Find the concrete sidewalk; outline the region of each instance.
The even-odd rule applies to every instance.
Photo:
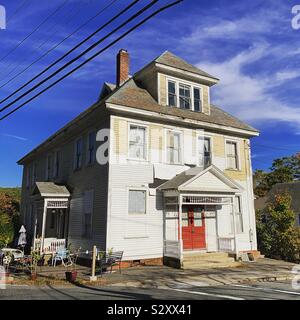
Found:
[[[264,258],[250,263],[243,263],[242,266],[234,268],[197,269],[189,270],[183,270],[175,269],[164,266],[146,267],[142,267],[123,269],[121,275],[117,272],[110,274],[105,274],[99,284],[105,285],[138,287],[163,288],[173,286],[187,285],[208,286],[224,285],[240,283],[248,283],[262,281],[277,281],[290,280],[296,275],[291,272],[295,264],[286,262]]]

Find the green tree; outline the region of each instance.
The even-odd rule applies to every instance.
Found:
[[[268,191],[272,188],[272,186],[278,183],[285,183],[294,181],[296,178],[300,177],[300,154],[298,154],[288,157],[284,157],[279,159],[275,159],[273,162],[269,172],[265,172],[261,170],[256,170],[253,177],[254,181],[254,192],[257,196],[261,197],[266,195]]]
[[[271,200],[265,210],[257,212],[257,227],[258,245],[262,253],[270,257],[278,257],[284,260],[291,261],[295,261],[299,256],[300,249],[299,238],[299,229],[295,225],[295,215],[291,208],[291,198],[288,193],[275,195]]]
[[[4,212],[1,212],[0,210],[0,247],[2,247],[6,246],[12,242],[14,237],[14,226],[11,218]]]

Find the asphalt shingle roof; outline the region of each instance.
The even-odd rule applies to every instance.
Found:
[[[179,57],[168,51],[166,51],[161,55],[155,59],[155,62],[187,71],[203,76],[219,80],[219,79],[198,68],[182,59]]]
[[[108,103],[116,104],[144,110],[151,111],[167,115],[201,121],[241,129],[258,132],[256,129],[245,123],[216,106],[211,105],[211,111],[210,116],[200,112],[196,112],[188,110],[184,110],[179,108],[159,105],[146,89],[139,87],[137,83],[132,79],[130,79],[111,96],[107,100]]]

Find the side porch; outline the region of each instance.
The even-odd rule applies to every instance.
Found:
[[[60,249],[64,249],[67,246],[69,215],[70,191],[64,186],[57,185],[51,182],[37,182],[33,194],[35,202],[35,211],[34,222],[33,241],[32,246],[34,250],[38,250],[42,254],[52,254],[56,252]]]

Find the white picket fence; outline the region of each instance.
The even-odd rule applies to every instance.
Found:
[[[42,249],[42,252],[46,254],[52,253],[51,254],[55,253],[60,250],[66,248],[66,239],[47,238],[45,238],[44,241],[44,245]],[[36,251],[41,249],[41,239],[35,239],[34,247]]]

